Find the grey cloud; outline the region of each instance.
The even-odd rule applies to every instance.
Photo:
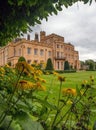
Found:
[[[95,50],[96,46],[96,14],[95,16],[96,8],[96,4],[94,1],[93,3],[90,7],[89,4],[84,4],[79,2],[70,7],[67,9],[64,7],[63,11],[58,13],[57,17],[56,15],[54,15],[49,17],[47,22],[44,20],[43,20],[41,25],[37,25],[31,29],[33,29],[31,36],[32,37],[33,37],[35,32],[38,32],[42,30],[46,31],[47,34],[54,33],[55,33],[64,37],[65,38],[65,42],[70,42],[78,49],[80,56],[80,60],[84,60],[90,58],[96,59],[96,54]]]

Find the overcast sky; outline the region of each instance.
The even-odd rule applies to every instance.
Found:
[[[84,60],[88,59],[92,59],[96,61],[96,3],[94,2],[93,2],[90,7],[89,4],[84,4],[80,2],[76,3],[72,6],[66,9],[64,6],[63,11],[59,12],[58,11],[58,15],[54,15],[49,17],[47,23],[46,20],[43,20],[41,25],[37,25],[33,28],[33,33],[30,35],[33,36],[35,32],[39,33],[41,31],[46,31],[47,36],[48,35],[52,33],[55,33],[64,37],[65,38],[65,42],[69,42],[73,44],[74,45],[76,50],[79,51],[79,59],[84,61]]]

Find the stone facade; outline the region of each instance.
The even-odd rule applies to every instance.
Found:
[[[17,62],[19,57],[21,56],[25,57],[26,61],[30,64],[34,63],[32,62],[39,63],[46,63],[48,58],[51,58],[53,63],[54,69],[57,70],[63,70],[64,68],[64,62],[67,60],[72,67],[77,69],[78,71],[80,67],[80,64],[78,51],[75,50],[73,45],[70,43],[65,43],[64,38],[64,37],[55,34],[51,34],[46,36],[46,32],[42,31],[40,33],[40,41],[39,39],[39,35],[37,34],[35,34],[35,36],[34,40],[30,40],[30,35],[27,36],[27,40],[23,38],[24,39],[17,39],[14,41],[10,43],[9,43],[5,46],[0,48],[0,66],[4,66],[6,64],[10,62],[13,67],[14,67]]]

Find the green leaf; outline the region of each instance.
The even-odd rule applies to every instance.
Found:
[[[21,6],[23,4],[23,0],[18,0],[18,6]]]
[[[84,4],[88,3],[90,1],[88,0],[84,0]]]
[[[22,128],[22,130],[44,130],[40,123],[32,120],[32,118],[26,113],[22,111],[19,113],[17,113],[19,114],[14,117],[17,119],[18,125],[19,123]]]
[[[37,101],[43,105],[44,105],[49,108],[52,109],[58,110],[56,109],[58,108],[54,105],[50,103],[45,100],[38,99],[36,98]]]
[[[78,96],[81,96],[81,93],[77,85],[76,86],[76,91]]]
[[[8,130],[21,130],[21,126],[15,121],[13,120]]]
[[[12,0],[8,0],[8,3],[11,5],[15,4],[14,3]]]
[[[28,112],[29,111],[28,104],[27,106],[24,102],[20,101],[17,103],[17,105],[19,110],[25,111]]]
[[[0,116],[2,112],[7,109],[7,105],[3,97],[0,95]]]

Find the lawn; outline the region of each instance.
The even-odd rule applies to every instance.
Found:
[[[95,89],[96,85],[95,87],[96,81],[96,71],[79,71],[81,72],[72,73],[68,73],[60,74],[60,75],[65,77],[65,83],[64,81],[62,85],[62,89],[65,88],[76,88],[77,85],[79,89],[80,88],[82,83],[84,80],[88,81],[90,80],[90,76],[92,76],[93,74],[94,78],[94,85],[93,85]],[[60,85],[60,81],[58,80],[58,76],[55,76],[52,74],[48,75],[42,75],[42,78],[46,80],[46,85],[45,83],[46,88],[46,92],[41,92],[41,95],[38,95],[43,97],[47,94],[49,95],[48,99],[49,97],[49,102],[54,103],[52,104],[57,104],[58,97],[59,93]],[[93,125],[95,120],[95,119],[94,115],[93,117],[91,117],[91,129]],[[94,92],[93,90],[92,94]],[[64,109],[67,110],[67,109],[68,108]],[[92,114],[93,116],[94,114],[94,113]]]
[[[60,75],[65,77],[65,82],[63,82],[62,87],[63,88],[76,88],[77,85],[78,87],[81,86],[82,82],[85,80],[89,81],[87,80],[89,80],[91,75],[95,76],[94,77],[95,85],[96,83],[96,71],[78,71],[80,72],[72,73],[68,73],[60,74]],[[42,75],[42,78],[46,80],[46,85],[45,83],[46,89],[46,90],[50,90],[50,98],[55,96],[58,95],[59,85],[60,87],[60,82],[58,80],[58,76],[56,76],[51,74],[49,75]]]

